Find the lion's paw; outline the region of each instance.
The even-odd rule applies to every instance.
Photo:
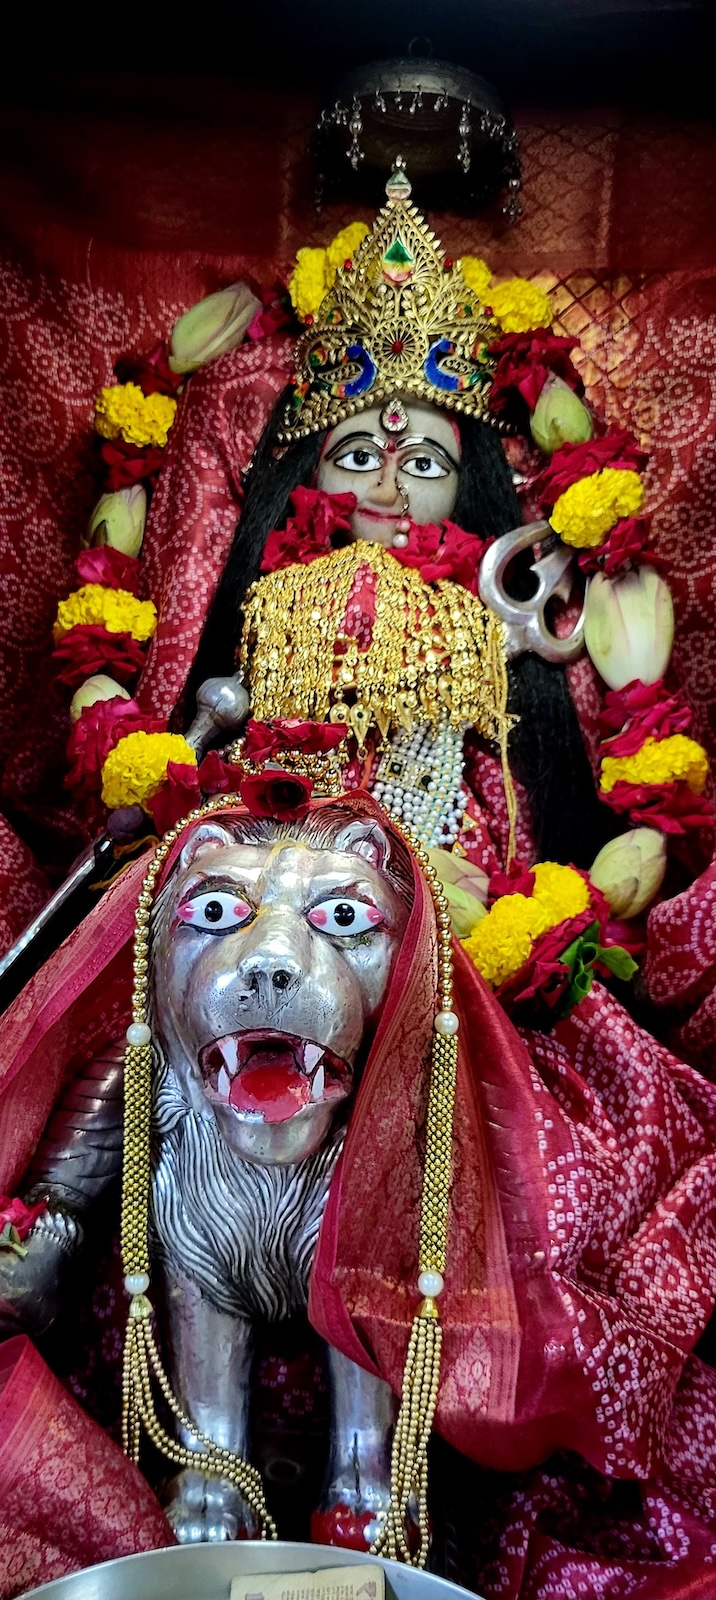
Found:
[[[250,1539],[258,1536],[258,1530],[251,1510],[235,1488],[225,1480],[208,1476],[187,1467],[170,1481],[164,1501],[165,1513],[179,1544],[231,1542],[240,1539]]]

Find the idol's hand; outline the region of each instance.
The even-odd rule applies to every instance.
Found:
[[[0,1339],[24,1332],[34,1338],[46,1332],[59,1313],[66,1273],[72,1255],[79,1244],[81,1231],[74,1219],[56,1210],[43,1216],[24,1241],[24,1255],[7,1250],[0,1251]]]

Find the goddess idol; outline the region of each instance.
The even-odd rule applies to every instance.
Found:
[[[24,1235],[0,1259],[4,1330],[41,1335],[60,1308],[91,1210],[122,1171],[122,1256],[126,1296],[123,1443],[130,1462],[147,1470],[167,1512],[96,1427],[48,1388],[47,1418],[62,1404],[67,1451],[87,1461],[114,1508],[99,1548],[85,1508],[84,1560],[159,1543],[273,1535],[277,1528],[250,1447],[255,1324],[305,1310],[326,1346],[331,1388],[330,1456],[313,1536],[422,1564],[446,1514],[453,1521],[463,1578],[491,1600],[572,1593],[691,1597],[711,1595],[716,1529],[716,1377],[693,1350],[713,1310],[716,1090],[640,1025],[628,985],[647,936],[634,920],[663,890],[667,837],[695,842],[707,822],[705,753],[689,735],[689,712],[663,682],[671,641],[671,607],[640,521],[642,452],[627,435],[605,433],[573,441],[557,451],[533,491],[544,518],[524,529],[500,434],[496,394],[535,383],[535,366],[564,361],[563,342],[515,323],[514,302],[530,292],[493,284],[481,263],[451,263],[414,205],[400,165],[372,231],[361,227],[315,298],[323,263],[307,251],[291,286],[302,321],[292,384],[280,397],[250,466],[241,518],[209,609],[191,680],[187,736],[152,720],[152,663],[136,703],[104,686],[85,697],[74,748],[91,734],[117,838],[143,808],[159,832],[9,1009],[2,1037],[3,1180]],[[564,671],[584,637],[605,681],[599,798]],[[43,1474],[6,1423],[3,1514],[15,1575]],[[21,1339],[6,1346],[5,1407],[18,1417],[17,1363],[40,1378],[40,1357]],[[592,579],[583,615],[554,619],[576,555]],[[451,1506],[428,1481],[432,1430],[453,1450]],[[607,625],[616,592],[625,618],[634,593],[647,620],[639,648]],[[48,1532],[35,1540],[35,1581],[64,1569]],[[106,554],[114,604],[145,625]],[[646,975],[658,989],[660,948],[652,936]],[[684,885],[684,849],[671,884]]]

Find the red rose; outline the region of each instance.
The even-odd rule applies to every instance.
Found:
[[[202,792],[210,795],[216,793],[230,793],[236,790],[241,770],[236,766],[223,760],[217,751],[211,751],[203,759],[198,769],[198,781]]]
[[[579,346],[578,339],[554,335],[546,329],[538,329],[530,332],[506,334],[490,346],[491,354],[499,358],[493,375],[489,400],[490,410],[499,414],[509,408],[516,394],[520,396],[532,413],[549,376],[558,377],[578,394],[583,393],[584,385],[571,359],[571,351]]]
[[[149,446],[141,449],[119,438],[102,442],[100,453],[106,468],[106,485],[111,492],[126,487],[130,487],[140,482],[155,483],[162,469],[164,462],[164,453],[162,449]]]
[[[202,803],[197,769],[192,764],[168,762],[167,767],[167,776],[157,792],[147,803],[147,807],[153,819],[157,832],[160,837]]]
[[[621,780],[608,792],[599,797],[612,809],[621,814],[626,813],[635,826],[648,826],[673,835],[683,835],[691,830],[714,827],[714,808],[705,797],[694,794],[684,780],[675,780],[659,785],[635,785]]]
[[[637,917],[628,921],[610,919],[607,925],[605,938],[602,942],[607,945],[617,945],[623,949],[635,960],[641,961],[646,952],[646,929],[644,917]]]
[[[10,1229],[14,1230],[18,1240],[23,1241],[27,1236],[35,1222],[47,1209],[47,1200],[42,1200],[28,1206],[18,1197],[12,1198],[7,1195],[0,1194],[0,1235]]]
[[[642,562],[665,571],[669,564],[650,547],[649,520],[642,518],[627,518],[618,522],[600,546],[581,550],[578,556],[578,563],[582,571],[589,573],[603,569],[607,576],[611,577],[629,562],[637,558]]]
[[[629,756],[640,750],[647,738],[661,739],[677,734],[687,734],[692,722],[692,713],[677,695],[664,697],[661,702],[644,709],[642,713],[632,717],[615,737],[608,740],[602,748],[602,754],[619,758]]]
[[[294,512],[283,530],[272,530],[267,539],[261,565],[261,573],[272,572],[300,562],[306,564],[328,553],[333,547],[336,536],[349,532],[351,517],[358,501],[352,493],[330,495],[320,490],[300,486],[290,494]]]
[[[569,968],[560,959],[564,952],[595,920],[593,909],[589,908],[576,917],[568,919],[545,933],[535,943],[530,957],[518,973],[514,974],[497,992],[500,1001],[508,1010],[537,996],[551,1009],[558,1003],[571,979]]]
[[[106,673],[125,686],[136,677],[144,665],[145,647],[128,634],[111,633],[102,624],[78,624],[65,635],[52,654],[52,659],[62,668],[58,673],[58,681],[74,692],[88,677],[98,673]]]
[[[257,764],[263,763],[278,752],[291,751],[313,754],[322,754],[336,748],[346,736],[347,728],[333,724],[284,719],[262,723],[251,720],[247,724],[243,752],[247,759]]]
[[[239,793],[242,801],[252,816],[272,818],[279,821],[289,821],[298,820],[307,814],[313,789],[313,783],[306,778],[276,770],[272,772],[246,776],[239,782]]]
[[[608,737],[611,731],[620,732],[632,718],[639,718],[664,700],[664,680],[660,679],[646,686],[641,680],[634,680],[620,690],[608,690],[605,695],[603,708],[597,720],[602,737]]]
[[[492,874],[489,880],[488,891],[488,901],[490,905],[504,896],[518,893],[530,898],[534,889],[535,877],[534,872],[515,859],[511,864],[507,872],[500,870]]]
[[[548,465],[532,483],[532,490],[544,510],[551,509],[563,492],[578,480],[609,467],[622,470],[641,471],[649,458],[630,434],[621,430],[615,430],[581,444],[565,444],[555,454]]]
[[[174,398],[186,380],[186,374],[175,374],[168,365],[166,341],[160,341],[148,355],[135,357],[129,356],[120,358],[113,368],[119,383],[133,382],[138,385],[146,397],[156,392]]]
[[[479,565],[486,547],[485,542],[477,535],[465,531],[446,519],[442,524],[411,524],[407,546],[401,549],[393,548],[391,552],[401,564],[417,570],[426,584],[448,578],[456,582],[473,594],[477,594]]]
[[[246,337],[254,341],[292,327],[295,321],[290,300],[286,289],[280,285],[276,285],[272,288],[258,291],[263,303],[246,331]]]
[[[96,583],[112,589],[122,589],[137,595],[141,570],[141,563],[137,558],[128,556],[108,545],[81,552],[75,563],[75,569],[82,584]]]
[[[136,731],[161,732],[166,731],[166,723],[160,719],[153,719],[141,711],[137,703],[118,696],[109,700],[98,700],[92,705],[83,707],[80,716],[72,727],[68,744],[68,757],[70,768],[65,780],[66,786],[87,793],[100,792],[102,767],[107,756],[123,736]]]

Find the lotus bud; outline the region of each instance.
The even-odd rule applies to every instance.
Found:
[[[147,507],[146,491],[141,484],[102,495],[94,509],[88,526],[86,545],[109,546],[129,557],[138,557],[143,541]]]
[[[566,443],[586,443],[593,435],[593,421],[589,408],[566,382],[553,374],[546,381],[530,419],[530,430],[534,441],[540,450],[549,455]]]
[[[453,932],[458,939],[467,938],[479,920],[485,916],[489,879],[483,871],[463,857],[458,856],[439,847],[434,847],[427,851],[431,863],[437,872],[447,901]]]
[[[261,309],[261,303],[246,284],[240,282],[210,295],[190,308],[174,325],[170,340],[169,366],[174,373],[190,373],[238,345],[255,316]]]
[[[667,861],[666,841],[663,834],[651,828],[642,827],[629,831],[606,844],[598,854],[590,870],[590,879],[606,898],[613,916],[618,919],[630,919],[640,914],[651,902],[660,888],[664,878]]]
[[[620,690],[637,679],[647,685],[656,682],[664,676],[670,658],[674,634],[673,604],[668,586],[652,566],[645,564],[609,578],[599,572],[592,578],[587,593],[585,609],[585,644],[590,657],[602,677],[611,689]]]
[[[128,691],[107,674],[96,674],[89,677],[76,691],[71,701],[69,710],[70,718],[73,723],[79,720],[82,710],[100,701],[107,701],[118,697],[128,701],[131,697]]]

